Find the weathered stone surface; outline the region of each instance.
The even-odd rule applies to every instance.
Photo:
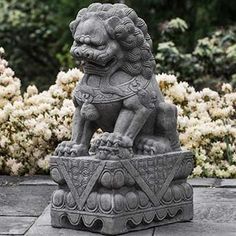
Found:
[[[147,31],[147,25],[142,19],[138,17],[134,10],[123,4],[105,4],[95,3],[79,11],[75,20],[71,22],[70,27],[74,41],[70,51],[75,59],[83,62],[84,76],[77,85],[73,94],[73,101],[76,107],[73,119],[72,134],[71,140],[62,142],[55,150],[55,155],[62,156],[88,156],[89,152],[95,154],[95,158],[102,159],[123,159],[130,158],[135,154],[152,155],[175,151],[181,151],[177,129],[177,109],[175,105],[166,103],[155,78],[155,61],[152,52],[152,41]],[[104,133],[91,143],[91,139],[98,128],[102,129]]]
[[[0,178],[0,185],[1,187],[8,186],[28,185],[55,185],[55,182],[52,181],[49,175],[43,175],[25,176],[11,176],[1,175]]]
[[[236,189],[212,188],[194,188],[194,220],[199,222],[224,223],[236,223]]]
[[[230,188],[225,187],[223,188],[212,188],[200,187],[194,188],[194,218],[192,222],[188,222],[181,224],[177,223],[172,225],[164,226],[156,228],[156,235],[171,236],[171,235],[190,236],[202,236],[211,235],[222,236],[220,235],[229,236],[234,236],[236,231],[235,226],[236,226],[235,209],[236,209],[235,202],[236,197],[235,195],[236,189],[233,185],[234,180],[229,180],[230,183]],[[14,195],[12,200],[17,201],[19,195],[19,204],[16,208],[21,210],[11,211],[11,216],[0,216],[0,235],[3,235],[3,230],[7,233],[7,229],[13,229],[13,224],[21,227],[17,233],[22,233],[25,229],[30,227],[30,219],[32,218],[32,222],[37,218],[33,217],[26,217],[22,217],[22,209],[25,208],[27,215],[31,212],[30,208],[35,205],[42,205],[37,211],[38,215],[48,200],[48,192],[44,195],[45,190],[42,186],[38,186],[41,190],[40,194],[43,198],[40,198],[32,204],[26,205],[24,200],[23,202],[24,206],[20,207],[23,192],[27,193],[27,198],[30,203],[32,201],[29,192],[35,192],[35,186],[31,185],[27,186],[27,192],[24,185],[18,186],[18,184],[24,180],[31,180],[31,177],[24,177],[0,176],[0,181],[5,187],[0,189],[0,213],[2,213],[3,201],[8,204],[2,197],[2,193],[8,192],[9,187],[12,194],[13,186],[17,187],[16,191],[18,194]],[[82,231],[78,231],[66,229],[60,229],[51,227],[50,216],[50,210],[48,206],[47,210],[47,214],[44,214],[39,217],[32,226],[30,232],[30,236],[37,236],[41,234],[43,236],[55,236],[60,235],[68,236],[78,235],[89,236],[98,235],[93,233]],[[138,235],[152,236],[153,229],[138,231],[128,233],[127,236],[140,236]],[[39,179],[40,184],[42,179],[47,179],[50,177],[34,176],[34,183],[37,184],[36,179]],[[197,186],[200,186],[201,182],[199,178],[195,182]],[[52,192],[55,190],[54,186],[47,186]],[[22,223],[22,219],[29,219],[29,221]],[[11,233],[4,234],[5,235],[14,235],[11,230]],[[207,179],[203,179],[203,185],[208,186],[204,183]],[[220,182],[226,181],[227,183],[228,180],[221,180]],[[6,207],[3,213],[6,214]],[[18,213],[21,217],[16,217]],[[218,180],[211,182],[219,182]],[[10,193],[6,196],[9,197]],[[46,196],[46,202],[44,198]]]
[[[220,187],[231,188],[236,188],[236,179],[222,179],[221,182]]]
[[[194,188],[194,218],[191,222],[177,223],[146,230],[136,231],[131,233],[123,234],[129,236],[153,236],[153,232],[155,229],[155,236],[225,236],[236,236],[236,224],[235,211],[236,207],[235,198],[236,188],[225,189],[225,188],[198,188]],[[79,231],[64,229],[52,228],[50,225],[50,209],[48,205],[46,212],[36,221],[27,235],[29,236],[39,235],[34,232],[41,232],[43,236],[47,235],[52,236],[60,235],[63,236],[69,236],[79,235],[88,236],[99,235],[97,234],[83,231]]]
[[[84,73],[83,77],[76,86],[72,96],[75,107],[75,112],[73,117],[72,136],[70,141],[64,141],[58,145],[51,160],[51,175],[54,181],[59,184],[59,189],[53,193],[52,199],[51,216],[51,226],[94,231],[106,234],[115,235],[127,232],[175,222],[191,220],[193,216],[193,193],[191,185],[187,183],[186,179],[193,169],[193,161],[191,152],[181,150],[177,128],[177,106],[165,102],[155,77],[155,61],[152,52],[152,41],[148,33],[146,23],[138,17],[134,10],[123,4],[105,4],[95,3],[86,8],[80,10],[70,27],[74,41],[70,51],[77,61],[81,61]],[[94,141],[92,137],[99,128],[103,131]]]
[[[193,221],[193,222],[178,223],[161,227],[157,227],[156,226],[155,231],[153,236],[224,236],[235,236],[236,234],[236,224],[230,223],[221,223],[197,222]]]
[[[77,235],[84,236],[90,236],[101,235],[99,234],[89,232],[66,229],[54,228],[51,226],[50,207],[51,206],[48,206],[43,213],[34,224],[30,229],[25,236],[52,236],[58,236],[56,235],[65,236],[79,236]],[[126,234],[122,234],[125,236],[144,236],[142,235],[148,236],[152,236],[154,229],[146,229],[148,230],[144,230],[137,232],[133,232]]]
[[[23,235],[30,227],[34,222],[36,219],[36,217],[16,217],[18,216],[6,217],[0,216],[0,235]]]
[[[54,227],[65,227],[74,229],[87,230],[115,235],[127,232],[180,221],[192,220],[193,214],[193,196],[192,187],[186,181],[187,176],[191,173],[193,166],[192,152],[182,151],[151,156],[136,156],[131,159],[121,160],[100,160],[96,159],[91,156],[81,157],[51,157],[51,175],[54,181],[59,184],[59,189],[53,193],[52,199],[51,216],[52,220],[51,222]]]
[[[52,193],[57,187],[55,186],[40,186],[34,185],[36,186],[10,186],[0,187],[0,216],[39,216],[43,210],[48,204]]]
[[[186,180],[188,181],[187,182],[193,186],[194,187],[214,187],[215,185],[216,179],[214,178],[190,178]]]
[[[35,185],[39,186],[42,185],[56,186],[55,181],[54,183],[48,175],[47,178],[31,179],[27,180],[27,179],[22,181],[22,182],[19,183],[19,185],[23,185],[27,186],[32,185],[34,186]]]

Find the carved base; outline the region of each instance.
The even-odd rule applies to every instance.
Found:
[[[83,157],[51,157],[51,175],[54,181],[59,184],[59,189],[54,192],[52,197],[51,212],[51,224],[55,227],[61,227],[98,232],[105,234],[114,235],[136,230],[177,222],[191,220],[193,216],[193,193],[192,188],[186,181],[187,176],[191,173],[193,166],[192,152],[182,151],[153,156],[136,156],[132,159],[120,160],[97,160],[93,156]]]

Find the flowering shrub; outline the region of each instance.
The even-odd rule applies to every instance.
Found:
[[[33,174],[48,170],[48,154],[52,152],[57,144],[63,140],[70,138],[70,126],[74,109],[73,103],[71,99],[72,91],[76,83],[81,77],[82,73],[77,69],[70,70],[66,73],[61,71],[57,77],[56,83],[49,88],[49,90],[39,93],[35,86],[29,86],[22,96],[20,92],[20,80],[14,77],[14,72],[7,66],[7,62],[0,56],[0,138],[0,172],[14,175],[25,174]],[[3,53],[3,48],[0,52]]]
[[[223,178],[236,177],[236,92],[232,92],[232,87],[228,84],[223,84],[220,93],[218,93],[207,88],[203,89],[202,91],[196,92],[194,88],[189,86],[187,82],[177,82],[176,77],[172,75],[161,74],[157,76],[158,83],[167,101],[172,102],[177,105],[178,111],[178,128],[180,135],[181,144],[188,149],[192,150],[195,155],[196,166],[193,172],[194,176],[218,177]]]
[[[221,85],[226,82],[231,84],[235,89],[236,87],[236,32],[236,27],[232,26],[227,29],[221,29],[212,33],[207,37],[198,40],[196,45],[191,52],[187,52],[185,47],[179,47],[183,45],[181,40],[188,27],[185,21],[177,18],[166,23],[162,30],[162,42],[158,44],[156,57],[157,63],[157,72],[171,73],[177,74],[178,78],[192,84],[195,88],[200,89],[206,87],[210,87],[216,90],[220,89]]]
[[[14,77],[14,72],[7,66],[7,62],[0,56],[0,150],[0,172],[2,173],[15,175],[40,173],[48,171],[48,162],[50,153],[54,150],[58,143],[62,141],[70,138],[72,116],[74,111],[71,95],[77,81],[81,78],[82,74],[78,69],[73,69],[66,72],[60,72],[57,77],[55,85],[52,85],[47,92],[38,93],[36,86],[29,86],[22,96],[20,92],[20,80]],[[216,92],[206,88],[199,92],[185,82],[177,82],[176,77],[172,75],[158,74],[157,80],[166,100],[176,104],[179,112],[178,125],[182,145],[195,153],[196,166],[193,172],[193,176],[221,177],[236,177],[236,146],[235,142],[236,138],[236,93],[232,91],[232,87],[228,84],[223,84],[220,92]]]

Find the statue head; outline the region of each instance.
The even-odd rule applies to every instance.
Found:
[[[70,27],[74,40],[74,42],[71,48],[71,53],[77,60],[84,61],[84,67],[85,73],[92,73],[99,74],[118,70],[120,69],[133,76],[142,75],[145,79],[150,79],[155,69],[155,62],[151,51],[152,49],[152,41],[147,31],[147,27],[144,21],[138,17],[135,11],[122,4],[105,4],[95,3],[79,11],[75,20],[70,23]]]

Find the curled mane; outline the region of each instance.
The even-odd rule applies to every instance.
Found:
[[[91,17],[97,17],[102,20],[107,31],[110,37],[114,40],[116,40],[124,51],[125,56],[123,66],[120,68],[127,73],[133,76],[142,75],[146,79],[151,79],[155,69],[155,62],[154,58],[152,54],[152,41],[147,31],[147,26],[143,19],[138,17],[135,11],[123,4],[107,4],[95,3],[86,8],[81,9],[78,13],[75,20],[70,23],[70,28],[73,35],[74,36],[77,26],[82,22]]]

